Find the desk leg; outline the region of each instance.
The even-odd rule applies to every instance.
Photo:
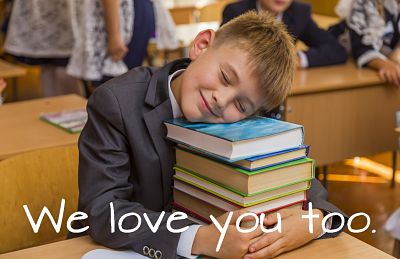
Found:
[[[396,184],[396,178],[397,162],[397,150],[394,150],[392,153],[392,175],[391,184],[391,188],[394,188]]]
[[[11,79],[11,85],[13,94],[12,95],[12,99],[13,101],[17,101],[18,97],[17,81],[17,80],[15,77]]]
[[[326,166],[323,166],[323,177],[324,175],[323,180],[323,185],[326,189],[327,187],[327,178],[328,170],[328,166],[324,165]]]
[[[394,247],[393,252],[393,256],[397,258],[400,258],[400,241],[399,239],[395,239]]]

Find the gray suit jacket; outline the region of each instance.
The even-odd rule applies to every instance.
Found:
[[[164,258],[173,258],[177,256],[176,252],[180,234],[174,234],[167,230],[166,225],[168,213],[164,217],[158,230],[155,234],[149,229],[143,217],[141,227],[135,232],[128,234],[119,232],[116,222],[116,233],[111,233],[110,224],[110,212],[109,203],[113,201],[116,221],[124,214],[134,212],[141,215],[146,212],[153,224],[157,221],[161,211],[170,211],[172,198],[171,188],[172,184],[173,166],[175,162],[175,152],[172,143],[165,139],[166,131],[163,121],[173,117],[171,104],[169,99],[167,82],[169,74],[177,70],[188,66],[190,60],[178,60],[160,69],[153,69],[142,67],[136,68],[119,77],[109,81],[97,89],[90,98],[87,107],[89,118],[79,140],[79,189],[80,193],[78,210],[88,214],[89,218],[81,223],[89,226],[88,234],[96,241],[108,247],[130,249],[142,254],[145,246],[161,252]],[[335,207],[326,201],[327,193],[318,181],[314,181],[310,193],[310,198],[315,207],[330,211],[340,211]],[[137,218],[128,216],[125,221],[124,228],[134,228],[137,224]],[[179,228],[192,224],[188,219],[174,223],[173,228]]]

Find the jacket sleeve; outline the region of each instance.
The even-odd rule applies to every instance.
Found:
[[[167,228],[167,220],[170,213],[166,213],[162,219],[157,232],[153,233],[146,222],[143,214],[146,214],[154,226],[162,213],[146,209],[142,204],[132,201],[133,188],[141,188],[140,183],[130,180],[135,178],[131,156],[132,156],[127,139],[124,134],[125,130],[118,101],[111,89],[104,85],[96,90],[89,100],[87,108],[88,114],[88,121],[80,136],[79,143],[79,210],[88,214],[88,219],[84,223],[89,226],[88,233],[95,241],[110,248],[121,249],[131,249],[140,254],[144,254],[145,246],[161,252],[163,258],[175,258],[178,242],[180,237],[180,233],[171,233]],[[119,231],[118,220],[126,213],[132,214],[124,219],[122,227],[126,229],[133,229],[141,223],[140,227],[133,233],[123,233]],[[188,220],[178,220],[171,224],[174,229],[182,228],[193,223]],[[115,232],[111,233],[111,224],[110,202],[112,202],[115,210]],[[140,216],[140,221],[132,212]]]
[[[325,66],[345,63],[347,59],[347,54],[345,49],[337,40],[332,34],[318,27],[318,26],[314,21],[311,16],[311,9],[308,7],[303,17],[307,20],[305,26],[299,35],[299,39],[305,43],[309,48],[305,53],[307,57],[308,61],[309,67]]]
[[[313,179],[311,183],[311,187],[308,193],[307,207],[308,209],[308,203],[311,202],[314,209],[320,209],[328,213],[335,213],[333,212],[339,213],[343,215],[346,222],[345,222],[344,226],[345,226],[348,218],[346,214],[344,213],[334,205],[328,201],[328,193],[326,189],[322,185],[319,180]],[[339,228],[342,222],[340,216],[332,216],[332,222],[331,229],[335,229]],[[341,230],[335,233],[326,233],[320,238],[328,238],[337,236],[341,232],[345,229],[343,227]]]
[[[372,60],[376,58],[377,58],[381,59],[386,61],[387,57],[381,53],[377,50],[374,49],[373,46],[364,44],[362,43],[362,39],[363,35],[358,34],[357,32],[350,28],[348,28],[350,37],[351,47],[353,57],[356,61],[358,67],[364,67]]]

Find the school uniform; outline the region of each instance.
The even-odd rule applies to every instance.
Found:
[[[292,35],[295,40],[302,40],[309,48],[309,50],[299,53],[301,60],[301,67],[314,67],[331,65],[345,63],[347,56],[345,49],[340,45],[335,37],[326,31],[318,27],[311,17],[311,9],[310,5],[296,2],[292,2],[288,9],[281,14],[281,20],[287,27],[288,32]],[[223,12],[223,25],[232,19],[248,11],[253,10],[257,11],[262,8],[259,8],[256,0],[245,0],[232,3],[227,5]]]
[[[399,35],[400,15],[396,14],[385,9],[384,22],[385,24],[381,33],[381,37],[374,40],[368,41],[367,39],[368,35],[365,34],[359,30],[355,27],[347,25],[346,27],[349,31],[351,47],[352,57],[356,60],[358,67],[363,67],[367,65],[370,61],[376,58],[386,60],[388,55],[397,47],[400,39]],[[365,12],[364,8],[357,10],[352,11],[357,12],[363,13]],[[375,29],[371,26],[369,34]]]
[[[95,241],[112,248],[131,249],[143,255],[146,247],[162,253],[162,258],[175,258],[179,255],[187,256],[176,250],[187,240],[189,245],[183,245],[189,252],[196,232],[184,237],[184,233],[175,235],[166,229],[166,217],[161,221],[160,228],[156,233],[152,233],[143,219],[141,227],[135,233],[127,234],[117,232],[110,235],[110,214],[109,203],[113,202],[117,220],[122,214],[133,212],[140,214],[147,213],[153,225],[157,220],[161,211],[171,211],[173,175],[175,160],[174,144],[165,138],[167,131],[162,121],[178,116],[173,111],[172,93],[169,87],[170,75],[179,70],[186,68],[190,62],[187,58],[170,63],[160,69],[141,67],[136,68],[121,76],[107,82],[96,90],[90,98],[87,107],[88,121],[79,138],[79,189],[80,193],[78,210],[89,214],[89,219],[82,221],[83,225],[90,225],[88,233]],[[313,202],[315,208],[319,208],[331,212],[341,212],[336,207],[326,201],[327,193],[319,182],[314,180],[309,195],[309,200]],[[199,226],[188,220],[181,220],[172,225],[175,229],[190,225],[191,229]],[[124,228],[132,228],[137,225],[136,217],[127,217]],[[333,220],[332,228],[341,223]],[[324,237],[333,236],[327,233]]]
[[[127,46],[128,50],[127,54],[124,58],[124,62],[129,69],[139,66],[141,66],[147,54],[147,48],[150,38],[155,36],[155,14],[153,6],[151,0],[147,0],[135,1],[131,0],[134,4],[134,18],[133,33],[132,38]]]

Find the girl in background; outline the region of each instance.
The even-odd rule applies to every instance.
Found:
[[[87,81],[96,81],[100,82],[106,78],[111,78],[122,74],[128,70],[123,60],[128,50],[127,46],[131,39],[133,30],[134,11],[133,0],[95,0],[91,1],[81,0],[72,0],[72,23],[74,43],[72,54],[66,71],[71,75]]]
[[[44,0],[27,1],[23,0],[14,0],[10,19],[8,25],[6,38],[4,47],[6,52],[12,55],[20,62],[31,65],[37,65],[41,66],[41,75],[42,95],[46,97],[71,93],[82,94],[83,90],[82,85],[80,81],[66,74],[65,67],[67,64],[72,51],[73,42],[70,11],[71,9],[70,0],[54,0],[50,1]]]
[[[144,60],[147,55],[147,48],[150,38],[155,35],[155,14],[152,1],[150,0],[133,0],[134,4],[135,14],[134,18],[133,35],[131,40],[128,45],[128,52],[124,58],[124,62],[129,69],[139,66],[141,66]]]
[[[352,54],[356,62],[359,67],[369,67],[378,71],[380,78],[399,87],[400,85],[400,70],[398,50],[400,37],[399,28],[400,22],[399,9],[400,7],[399,0],[341,0],[336,7],[336,11],[339,16],[344,19],[343,23],[336,26],[331,31],[339,31],[340,26],[346,27],[349,38],[350,48]]]
[[[158,48],[163,49],[174,49],[179,47],[179,43],[175,32],[175,25],[167,10],[163,5],[162,0],[96,0],[92,1],[74,0],[73,14],[75,46],[68,68],[68,73],[75,76],[91,82],[92,86],[96,87],[113,77],[120,75],[130,69],[142,65],[147,53],[147,46],[151,37],[156,36],[156,43]]]

